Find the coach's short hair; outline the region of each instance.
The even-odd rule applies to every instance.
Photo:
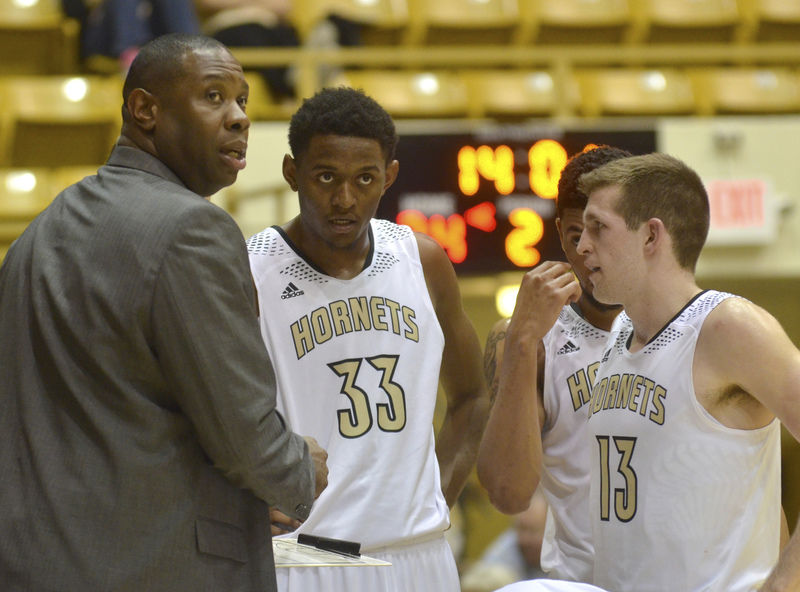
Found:
[[[659,152],[616,160],[582,176],[577,186],[588,197],[593,191],[609,186],[620,186],[621,194],[615,209],[624,219],[629,229],[635,229],[651,218],[659,218],[672,238],[674,253],[677,261],[683,268],[693,271],[707,237],[710,220],[708,196],[702,181],[697,173],[677,158]]]
[[[187,55],[197,51],[222,49],[229,51],[224,44],[208,36],[183,33],[171,33],[156,38],[147,43],[139,50],[128,71],[123,87],[123,118],[127,120],[129,115],[126,107],[129,95],[135,88],[142,88],[157,96],[166,90],[180,84],[185,73],[184,62]]]

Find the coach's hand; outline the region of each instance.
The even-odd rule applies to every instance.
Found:
[[[315,472],[315,499],[317,499],[328,483],[327,453],[317,442],[313,437],[304,437],[307,443],[314,464]]]
[[[270,511],[271,535],[275,536],[289,533],[294,531],[302,523],[299,520],[292,518],[271,506]]]

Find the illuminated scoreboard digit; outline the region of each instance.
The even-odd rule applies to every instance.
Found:
[[[459,273],[491,273],[529,268],[543,259],[562,259],[562,255],[555,228],[555,201],[560,174],[570,156],[594,145],[607,144],[626,149],[637,155],[656,151],[656,135],[653,129],[621,130],[575,129],[571,130],[533,129],[522,127],[496,127],[469,133],[401,134],[397,157],[400,163],[399,178],[383,198],[378,210],[378,217],[392,220],[429,235],[443,247]]]

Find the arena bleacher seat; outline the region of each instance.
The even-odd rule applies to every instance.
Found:
[[[78,57],[79,25],[77,21],[65,17],[59,0],[0,0],[0,55],[5,56],[0,62],[0,75],[17,74],[65,74],[77,71]]]
[[[522,0],[521,11],[530,14],[529,18],[533,24],[532,40],[539,44],[557,44],[616,43],[625,40],[628,32],[632,25],[632,14],[629,0]]]
[[[742,15],[742,40],[760,43],[769,42],[790,42],[800,40],[800,0],[740,0],[740,8]]]
[[[409,0],[410,23],[405,41],[410,45],[509,44],[518,38],[521,21],[518,0],[438,0],[434,2],[427,0]]]
[[[795,69],[783,67],[710,67],[693,71],[691,75],[694,81],[695,93],[698,103],[698,112],[704,115],[727,114],[755,114],[800,113],[800,76]]]
[[[121,80],[116,77],[73,77],[53,76],[9,76],[0,78],[0,166],[25,167],[84,165],[97,165],[105,161],[118,134],[121,122]]]
[[[361,42],[365,45],[392,45],[401,42],[409,22],[409,11],[407,0],[294,0],[292,8],[292,21],[297,29],[301,39],[308,39],[312,31],[318,24],[331,15],[347,19],[359,26]]]
[[[373,70],[356,70],[343,73],[332,85],[342,84],[361,89],[374,98],[395,118],[466,117],[468,112],[468,102],[466,85],[456,73],[449,71]]]
[[[566,80],[561,80],[548,70],[518,69],[477,69],[463,71],[462,76],[468,89],[470,108],[469,116],[475,118],[516,119],[531,117],[557,116],[564,111],[568,112],[575,108],[579,101],[577,83],[570,75]]]
[[[635,42],[654,43],[685,43],[700,44],[714,42],[726,42],[734,40],[741,22],[739,7],[736,0],[633,0],[634,29],[630,39]]]
[[[678,115],[692,114],[696,108],[693,87],[688,73],[676,68],[596,68],[577,72],[581,93],[581,112],[588,117],[629,115],[627,116]]]

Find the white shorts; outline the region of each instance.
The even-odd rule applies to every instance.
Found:
[[[605,592],[604,590],[588,584],[568,582],[564,581],[544,579],[538,579],[514,583],[499,589],[495,592]]]
[[[365,554],[371,557],[389,562],[391,566],[306,567],[276,568],[278,592],[460,592],[459,577],[455,561],[448,543],[443,535],[432,540],[387,548]]]

